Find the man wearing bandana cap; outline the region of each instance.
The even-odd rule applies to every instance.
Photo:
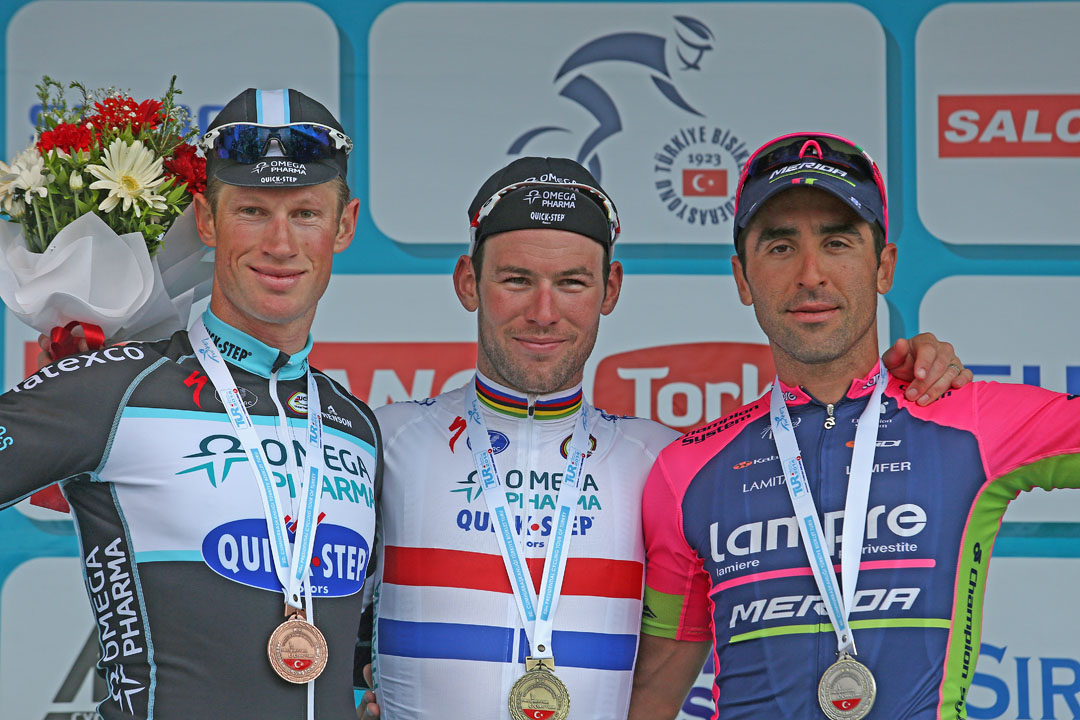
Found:
[[[58,480],[70,506],[100,651],[98,667],[109,691],[96,710],[104,720],[167,718],[335,720],[354,715],[353,659],[364,572],[374,537],[374,498],[382,470],[381,443],[371,410],[307,362],[316,307],[328,284],[334,255],[350,246],[360,202],[350,198],[345,179],[351,142],[329,109],[299,91],[247,89],[225,105],[200,143],[207,156],[207,190],[193,200],[202,241],[215,249],[213,288],[209,307],[192,328],[160,340],[109,347],[49,364],[0,398],[0,420],[11,446],[0,445],[0,508]],[[284,589],[297,570],[312,568],[295,601]],[[307,559],[292,552],[303,537],[313,538],[313,555]],[[317,629],[326,647],[305,644]]]
[[[367,702],[363,717],[409,718],[451,715],[481,720],[528,716],[562,718],[560,706],[523,708],[518,683],[539,656],[552,655],[553,675],[565,685],[571,716],[593,720],[626,718],[641,613],[644,566],[640,497],[648,469],[659,452],[677,433],[650,420],[613,416],[591,406],[582,395],[583,370],[596,339],[600,317],[614,311],[622,287],[623,267],[610,256],[620,229],[615,204],[586,169],[569,159],[528,157],[513,161],[486,180],[467,209],[471,244],[454,269],[454,289],[463,308],[478,315],[478,356],[476,377],[463,387],[424,401],[393,404],[376,410],[386,447],[387,471],[379,504],[380,522],[375,582],[374,677],[378,704]],[[524,619],[516,597],[545,595],[551,547],[566,548],[565,578],[551,582],[556,598],[550,647],[544,647],[539,623]],[[578,422],[583,420],[584,460],[575,517],[560,534],[557,521],[562,481],[578,472],[572,469]],[[500,545],[496,496],[501,491],[509,504],[508,537],[527,572],[524,583],[512,583],[514,563]],[[490,458],[502,486],[484,490],[484,457]]]

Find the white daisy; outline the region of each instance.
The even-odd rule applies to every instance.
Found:
[[[109,212],[122,201],[122,208],[125,212],[133,206],[137,217],[141,214],[140,202],[153,209],[165,209],[164,197],[153,193],[155,189],[164,182],[162,160],[138,140],[129,145],[120,139],[115,139],[105,151],[102,165],[89,165],[86,169],[99,180],[89,185],[90,189],[107,189],[110,193],[99,205],[102,212]]]
[[[55,175],[47,174],[44,159],[36,150],[31,154],[24,151],[11,169],[17,176],[13,184],[15,190],[22,191],[28,202],[31,195],[37,195],[44,199],[48,194],[48,185],[55,180]]]

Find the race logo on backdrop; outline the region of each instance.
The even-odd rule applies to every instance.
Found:
[[[557,71],[555,79],[559,95],[582,107],[597,123],[585,133],[554,125],[542,125],[524,132],[513,141],[508,150],[509,155],[525,154],[531,141],[550,133],[569,133],[576,139],[585,136],[576,152],[576,159],[602,181],[601,144],[623,130],[623,118],[613,97],[594,77],[593,66],[605,62],[629,63],[645,68],[662,101],[684,112],[688,121],[707,117],[685,97],[677,86],[679,72],[702,71],[702,62],[713,48],[714,33],[703,21],[687,16],[674,16],[675,26],[671,37],[645,32],[625,32],[602,36],[575,49]],[[728,223],[734,214],[734,183],[752,148],[730,128],[698,122],[678,128],[662,139],[652,157],[654,194],[670,216],[693,226],[713,226]],[[668,68],[669,42],[680,65],[674,73]]]
[[[679,92],[667,61],[667,43],[673,38],[677,44],[675,52],[681,64],[680,71],[700,71],[702,58],[712,49],[713,33],[702,21],[686,16],[675,16],[676,23],[672,38],[644,32],[625,32],[606,35],[590,41],[574,50],[557,71],[554,83],[562,86],[557,95],[576,103],[595,119],[596,125],[585,137],[576,153],[577,161],[588,168],[598,181],[602,181],[602,167],[598,149],[602,142],[623,130],[622,118],[613,96],[590,74],[590,66],[605,62],[622,62],[641,66],[649,72],[649,78],[665,100],[692,116],[705,117]],[[543,124],[526,131],[515,139],[508,150],[509,155],[524,155],[531,140],[551,132],[573,133],[576,138],[582,135],[569,128]]]

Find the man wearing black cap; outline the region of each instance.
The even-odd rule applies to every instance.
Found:
[[[752,305],[771,346],[778,375],[768,395],[684,436],[661,453],[644,488],[643,519],[648,567],[641,638],[630,718],[674,718],[710,647],[714,649],[716,716],[720,720],[754,717],[938,720],[966,718],[965,701],[978,657],[982,601],[991,549],[1006,506],[1021,490],[1080,487],[1080,417],[1072,397],[1025,386],[975,382],[953,390],[931,406],[912,402],[905,380],[891,376],[877,356],[876,297],[891,288],[898,247],[889,240],[885,185],[870,156],[844,138],[823,133],[800,133],[771,140],[747,161],[737,191],[735,277],[743,303]]]
[[[559,158],[521,158],[488,178],[469,208],[470,246],[454,270],[454,285],[463,307],[478,314],[477,378],[464,387],[420,403],[401,403],[378,409],[389,466],[381,496],[374,646],[379,703],[386,718],[453,716],[473,718],[560,717],[572,705],[574,717],[617,718],[626,715],[641,606],[640,495],[648,465],[676,433],[652,421],[609,416],[590,406],[581,395],[582,370],[595,342],[600,317],[613,311],[622,286],[622,266],[609,258],[620,227],[615,206],[589,172],[575,162]],[[543,568],[565,569],[540,576]]]
[[[0,503],[7,505],[59,479],[75,520],[86,583],[96,620],[108,695],[98,708],[103,719],[215,717],[237,719],[349,717],[355,713],[352,689],[354,642],[362,585],[374,534],[374,499],[382,468],[380,439],[372,411],[306,362],[312,343],[309,333],[317,302],[327,286],[334,254],[347,248],[353,237],[359,201],[349,199],[344,179],[351,142],[325,107],[295,90],[248,90],[227,103],[201,142],[207,157],[208,192],[194,199],[199,234],[216,252],[210,307],[190,330],[160,341],[132,343],[65,359],[45,367],[0,398],[0,423],[14,440],[0,459]]]
[[[455,288],[461,305],[478,316],[478,360],[475,381],[430,400],[390,405],[376,411],[386,445],[387,471],[381,499],[374,641],[378,709],[368,704],[366,718],[383,711],[388,719],[452,715],[480,719],[564,718],[569,707],[574,718],[625,718],[642,607],[641,493],[649,465],[676,433],[650,420],[612,416],[590,406],[581,395],[583,368],[595,342],[600,317],[615,309],[624,272],[610,254],[620,229],[614,204],[587,170],[566,158],[517,159],[485,181],[469,208],[470,246],[453,271]]]

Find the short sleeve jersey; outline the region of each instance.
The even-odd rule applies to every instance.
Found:
[[[284,596],[272,564],[267,526],[256,481],[219,398],[194,355],[185,331],[166,340],[117,346],[64,359],[36,373],[0,397],[0,506],[6,506],[58,480],[71,507],[87,591],[97,626],[101,654],[99,668],[110,693],[98,709],[105,720],[202,717],[256,720],[272,717],[305,718],[307,689],[276,677],[266,654],[269,635],[284,618]],[[381,472],[380,439],[372,412],[324,374],[313,369],[320,394],[325,434],[320,514],[312,563],[313,620],[328,640],[328,666],[316,682],[315,717],[336,719],[355,715],[352,690],[354,643],[362,596],[360,592],[374,537],[374,499]],[[231,372],[260,438],[287,526],[295,520],[298,479],[294,471],[306,453],[306,357],[310,346],[290,357],[221,322],[208,312],[203,319]]]
[[[465,423],[465,400],[471,384],[425,401],[392,404],[376,410],[387,446],[387,476],[379,503],[380,523],[373,649],[378,698],[385,720],[433,718],[448,714],[473,720],[509,720],[508,694],[522,674],[530,647],[500,552],[489,507],[480,492]],[[641,495],[647,473],[660,449],[678,435],[654,421],[608,415],[583,402],[580,386],[553,396],[526,397],[479,376],[478,395],[520,546],[537,593],[552,532],[556,501],[566,463],[566,449],[579,412],[589,413],[590,453],[585,462],[582,489],[570,535],[565,577],[554,618],[552,645],[557,675],[570,689],[572,716],[597,720],[624,720],[628,705],[641,616],[644,562],[641,522]]]
[[[980,645],[981,613],[989,559],[1005,507],[1021,490],[1080,487],[1080,399],[1027,386],[974,382],[923,408],[904,399],[904,384],[893,379],[884,390],[857,590],[850,616],[859,659],[877,675],[878,695],[869,717],[873,720],[954,720],[966,717],[965,701]],[[836,660],[837,641],[809,567],[773,439],[767,396],[679,439],[660,454],[645,490],[644,517],[648,563],[644,633],[683,640],[715,641],[715,718],[818,717],[817,684],[824,670]],[[853,382],[845,397],[830,408],[796,387],[783,387],[829,552],[837,568],[848,476],[856,424],[875,382],[873,374]]]

